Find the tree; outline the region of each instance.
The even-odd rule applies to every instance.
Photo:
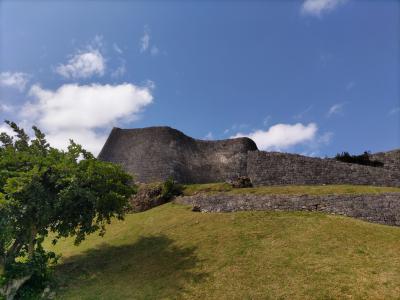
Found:
[[[384,163],[377,160],[371,160],[370,157],[371,155],[369,151],[365,151],[363,154],[359,155],[351,155],[347,152],[344,152],[336,154],[335,159],[342,162],[357,164],[370,166],[375,167],[383,167]]]
[[[14,122],[6,121],[15,133],[15,138],[5,133],[0,133],[0,267],[8,280],[29,276],[33,274],[37,268],[43,270],[43,265],[55,257],[51,252],[46,252],[41,245],[51,231],[54,244],[61,237],[74,237],[75,244],[82,242],[87,235],[98,231],[101,236],[105,233],[105,226],[115,217],[122,220],[130,197],[136,190],[132,183],[132,178],[117,165],[97,160],[93,155],[71,140],[67,152],[50,147],[43,134],[38,128],[32,127],[35,137],[31,140],[24,130],[18,127]]]

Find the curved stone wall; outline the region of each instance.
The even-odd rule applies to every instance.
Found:
[[[285,153],[258,151],[256,144],[250,138],[243,138],[214,141],[205,141],[194,139],[177,130],[167,127],[150,127],[139,129],[124,129],[114,128],[99,155],[99,159],[121,164],[125,170],[134,175],[136,180],[145,183],[164,180],[171,176],[177,181],[183,183],[200,183],[221,182],[241,176],[248,176],[255,185],[315,184],[349,184],[395,186],[400,186],[400,150],[373,155],[373,159],[382,159],[385,164],[384,168],[357,165],[340,162],[333,159],[324,159]]]
[[[124,129],[114,128],[99,155],[99,159],[119,163],[129,172],[134,175],[139,182],[146,182],[161,181],[171,176],[180,183],[196,183],[219,182],[239,176],[245,176],[247,172],[247,152],[257,150],[257,146],[251,139],[243,138],[215,141],[204,141],[191,138],[179,131],[168,127],[151,127],[139,129]]]

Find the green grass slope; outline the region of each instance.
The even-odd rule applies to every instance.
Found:
[[[229,183],[211,183],[209,184],[193,184],[184,186],[183,193],[188,196],[198,193],[207,193],[211,194],[221,192],[233,194],[256,194],[260,195],[273,194],[275,195],[282,194],[301,195],[306,194],[310,195],[349,194],[374,194],[396,192],[400,192],[400,188],[396,187],[382,187],[376,186],[354,185],[293,185],[271,186],[261,186],[249,188],[233,188]]]
[[[57,292],[57,299],[339,299],[347,298],[364,299],[394,299],[400,296],[400,228],[368,223],[354,219],[317,213],[249,212],[225,213],[195,213],[188,207],[170,203],[142,213],[128,215],[124,221],[116,222],[109,226],[105,237],[91,236],[78,247],[73,246],[71,240],[62,241],[52,249],[63,253],[63,262],[57,267],[56,276],[60,286]]]

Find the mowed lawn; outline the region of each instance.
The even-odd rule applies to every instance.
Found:
[[[400,228],[369,223],[345,217],[305,212],[260,212],[206,213],[192,212],[190,207],[169,203],[145,212],[127,215],[125,221],[114,221],[103,238],[93,234],[77,248],[70,239],[59,243],[53,248],[64,256],[56,271],[56,278],[58,282],[57,299],[339,299],[398,299],[400,294]]]

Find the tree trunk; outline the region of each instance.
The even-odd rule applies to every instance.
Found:
[[[6,283],[4,286],[0,287],[0,295],[4,296],[6,300],[13,300],[17,292],[22,285],[31,278],[32,274],[31,274],[17,279],[13,279]]]
[[[36,238],[37,232],[36,226],[32,226],[31,228],[29,241],[28,248],[28,257],[30,261],[33,257],[36,242]]]
[[[6,253],[5,255],[4,262],[6,264],[13,262],[22,248],[23,244],[21,241],[21,239],[16,239],[13,244],[10,248]]]

